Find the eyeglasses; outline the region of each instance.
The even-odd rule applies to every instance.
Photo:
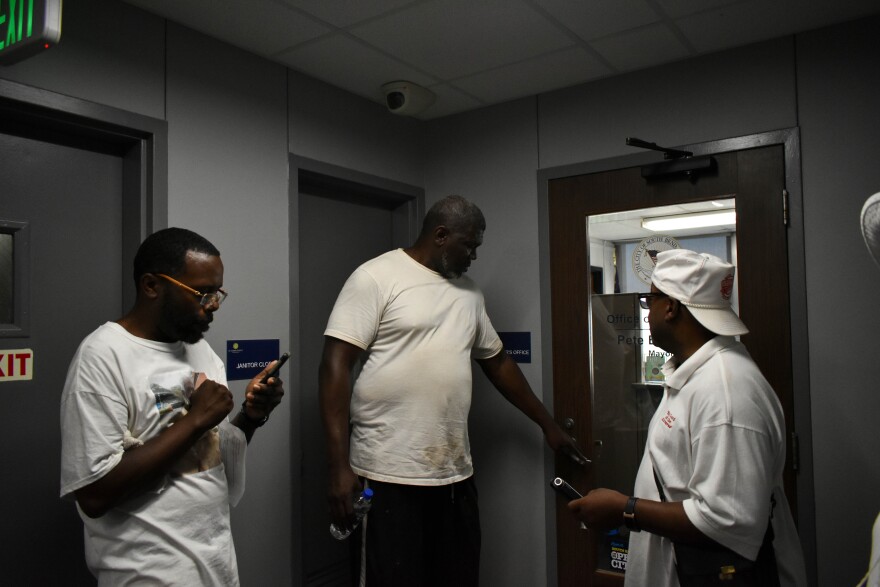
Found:
[[[649,309],[649,299],[657,297],[669,297],[668,295],[661,292],[650,292],[648,293],[642,293],[638,294],[639,305],[643,309]]]
[[[228,297],[228,293],[222,289],[218,289],[216,292],[210,293],[202,293],[184,284],[165,274],[157,273],[156,275],[165,279],[184,289],[200,298],[200,302],[201,306],[206,307],[211,305],[215,305],[219,308],[223,301]]]

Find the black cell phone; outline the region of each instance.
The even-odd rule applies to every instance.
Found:
[[[264,376],[260,382],[262,384],[267,384],[269,379],[273,377],[277,377],[279,372],[281,368],[286,362],[289,358],[290,354],[286,352],[278,359],[276,364],[271,371]]]
[[[574,500],[583,497],[581,494],[568,483],[560,477],[555,477],[550,482],[551,487],[552,487],[570,500]]]

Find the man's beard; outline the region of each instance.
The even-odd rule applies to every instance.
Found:
[[[206,320],[201,319],[189,310],[184,310],[166,298],[162,308],[162,331],[170,338],[175,341],[181,341],[188,344],[194,344],[203,338],[204,334],[210,327],[211,317]]]
[[[464,271],[457,271],[450,269],[449,265],[448,254],[444,252],[441,257],[441,262],[442,270],[441,275],[448,279],[455,279],[461,277]]]

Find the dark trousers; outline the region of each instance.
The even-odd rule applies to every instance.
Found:
[[[359,539],[352,544],[356,550],[354,584],[361,585],[359,578],[364,574],[366,587],[477,587],[479,583],[479,564],[481,537],[476,486],[472,477],[454,484],[441,486],[417,486],[367,481],[374,492],[373,504],[364,524],[364,531],[355,533]]]

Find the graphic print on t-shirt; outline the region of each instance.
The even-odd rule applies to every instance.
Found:
[[[157,373],[150,376],[149,386],[156,399],[156,407],[160,415],[177,409],[188,408],[191,395],[194,388],[194,383],[196,374],[191,371],[176,371],[174,372]]]
[[[150,376],[149,387],[156,399],[156,408],[160,415],[176,411],[170,425],[180,417],[187,413],[190,403],[190,398],[196,386],[196,382],[201,383],[205,380],[204,374],[185,370],[171,372],[157,373]],[[171,470],[171,475],[175,476],[198,473],[217,466],[221,463],[219,429],[215,427],[204,434],[180,459]]]

